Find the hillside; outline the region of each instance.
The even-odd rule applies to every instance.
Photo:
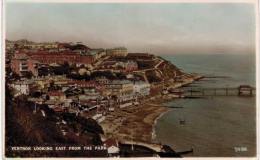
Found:
[[[185,75],[185,73],[183,72],[176,66],[170,62],[160,57],[157,57],[159,62],[158,62],[149,69],[148,68],[145,72],[145,74],[149,83],[153,83],[165,81],[171,80],[175,80],[179,77],[183,75]]]
[[[69,151],[61,151],[57,152],[53,151],[11,151],[11,147],[18,146],[32,146],[30,147],[39,146],[68,146],[75,145],[79,146],[100,145],[102,144],[99,134],[104,132],[102,129],[94,120],[77,117],[71,114],[59,114],[59,115],[55,113],[45,105],[37,106],[36,112],[33,112],[34,108],[34,104],[27,102],[25,97],[20,97],[13,101],[9,98],[10,96],[7,90],[6,101],[6,157],[15,157],[19,154],[19,157],[43,157],[47,156],[64,157],[74,156],[77,157],[81,156],[88,157],[102,157],[107,155],[104,151]]]

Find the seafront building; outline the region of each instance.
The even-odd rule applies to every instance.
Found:
[[[142,81],[134,81],[133,84],[133,90],[134,94],[139,96],[144,97],[150,95],[150,91],[151,85],[149,83]]]
[[[134,96],[133,87],[133,83],[131,81],[127,80],[114,80],[107,84],[105,84],[105,88],[110,91],[111,91],[111,96],[117,97],[117,101],[120,103],[124,102],[128,102],[132,100],[133,100]]]

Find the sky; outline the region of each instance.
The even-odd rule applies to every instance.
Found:
[[[204,53],[208,54],[219,53],[241,53],[245,54],[254,52],[255,44],[255,19],[254,4],[246,3],[161,3],[98,3],[26,3],[10,2],[6,4],[6,38],[10,40],[26,39],[38,42],[48,41],[71,42],[81,42],[92,48],[111,48],[125,46],[129,52],[147,52],[155,54],[179,54]]]

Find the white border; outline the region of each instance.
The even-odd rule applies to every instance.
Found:
[[[255,3],[258,1],[256,0],[6,0],[6,2],[11,3],[9,2],[30,3]]]
[[[256,157],[251,158],[234,158],[236,157],[228,158],[214,157],[204,158],[200,157],[188,158],[183,159],[206,159],[204,160],[213,159],[223,159],[227,160],[232,159],[247,159],[253,160],[258,159],[260,160],[260,147],[259,149],[260,141],[260,130],[259,126],[260,114],[259,108],[260,98],[259,92],[260,94],[259,85],[260,77],[259,64],[260,62],[259,47],[259,2],[258,0],[1,0],[0,14],[1,20],[1,31],[0,29],[1,41],[0,45],[1,49],[0,55],[1,63],[0,69],[1,68],[0,76],[2,77],[0,92],[1,113],[0,117],[1,131],[2,129],[0,143],[1,143],[0,148],[0,154],[3,159],[5,159],[4,152],[5,143],[4,145],[5,125],[5,85],[5,54],[3,54],[5,50],[5,3],[254,3],[255,7],[255,23],[256,27],[255,34],[255,44],[256,44],[255,48],[256,60],[255,59],[256,65],[256,105],[256,132],[257,130],[256,136],[257,144],[256,153]],[[133,158],[136,159],[141,159],[152,160],[156,158]],[[87,159],[85,158],[58,158],[61,159]],[[45,158],[22,158],[25,159],[47,159]],[[89,159],[104,159],[102,158],[86,158]],[[57,158],[47,158],[50,159],[59,159]],[[107,159],[115,159],[113,158],[104,158]],[[170,159],[168,158],[159,158],[162,159]],[[119,158],[122,159],[129,159],[127,158]],[[11,157],[7,159],[12,159]]]
[[[0,7],[1,26],[0,34],[1,36],[1,40],[0,47],[1,45],[0,58],[1,62],[0,63],[1,64],[0,69],[0,75],[2,79],[1,81],[0,94],[1,112],[0,116],[1,116],[0,120],[1,128],[1,136],[0,143],[1,141],[0,149],[0,153],[1,157],[4,156],[4,151],[5,141],[4,143],[5,136],[4,138],[5,132],[5,112],[5,96],[4,92],[5,88],[5,73],[4,75],[5,69],[5,40],[4,42],[5,36],[5,32],[4,27],[5,29],[4,23],[5,25],[4,20],[5,19],[4,16],[5,16],[4,11],[4,1],[1,0]]]
[[[257,142],[256,155],[259,160],[260,158],[260,147],[259,149],[260,143],[260,134],[259,136],[260,130],[260,126],[259,122],[260,114],[259,105],[260,101],[260,97],[259,92],[260,94],[259,85],[260,79],[259,73],[260,75],[259,64],[260,60],[259,46],[259,12],[259,1],[256,1],[255,8],[255,21],[256,25],[255,42],[256,47],[255,51],[256,57],[256,138]]]

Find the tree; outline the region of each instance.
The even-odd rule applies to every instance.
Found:
[[[31,79],[33,75],[31,71],[27,71],[29,72],[24,72],[23,75],[25,78]]]

